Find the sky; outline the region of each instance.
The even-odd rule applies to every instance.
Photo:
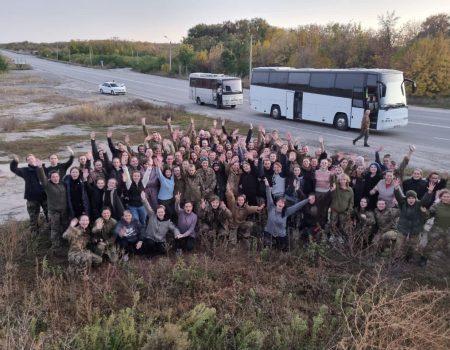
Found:
[[[19,41],[44,42],[66,41],[74,39],[109,39],[115,37],[127,40],[159,42],[179,42],[187,35],[188,29],[200,23],[210,24],[259,17],[265,19],[270,25],[287,28],[295,28],[300,25],[311,24],[326,24],[332,22],[361,24],[365,28],[377,28],[378,16],[394,10],[399,19],[400,24],[411,20],[422,21],[430,15],[444,12],[450,15],[450,0],[314,0],[310,1],[298,0],[226,0],[222,1],[204,0],[74,0],[0,0],[0,43]]]

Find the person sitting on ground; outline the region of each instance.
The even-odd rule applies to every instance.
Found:
[[[141,247],[141,245],[137,245],[140,236],[141,238],[145,229],[140,223],[139,220],[135,219],[132,214],[129,210],[124,210],[123,215],[121,219],[116,226],[115,231],[117,242],[119,246],[123,251],[122,261],[126,262],[129,258],[129,254],[136,254]]]
[[[180,235],[179,229],[173,224],[171,220],[166,218],[165,207],[162,205],[158,206],[156,212],[152,209],[146,197],[145,192],[141,192],[141,196],[142,202],[148,214],[148,224],[146,229],[141,232],[136,247],[140,254],[148,255],[150,257],[157,255],[165,255],[167,252],[167,241],[169,232],[173,233],[173,237]]]
[[[116,239],[115,228],[118,222],[113,218],[111,216],[111,209],[107,207],[103,207],[101,211],[101,216],[96,220],[94,225],[92,229],[92,236],[91,243],[93,244],[94,252],[98,255],[104,257],[112,263],[117,263],[119,255],[116,244]]]
[[[87,245],[90,240],[89,219],[89,215],[82,214],[79,219],[75,218],[71,219],[70,225],[64,233],[63,238],[69,241],[70,245],[68,255],[69,269],[69,273],[74,274],[85,274],[93,266],[99,266],[102,262],[102,257],[94,253],[87,249]]]

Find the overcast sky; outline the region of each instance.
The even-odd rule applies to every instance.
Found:
[[[411,20],[421,21],[430,15],[444,12],[450,14],[450,0],[312,0],[308,1],[298,0],[191,0],[70,0],[0,0],[0,43],[28,40],[34,42],[66,41],[72,39],[105,39],[116,37],[122,39],[158,42],[167,42],[166,36],[175,43],[186,36],[189,28],[200,23],[220,23],[227,20],[249,19],[259,17],[266,19],[270,25],[289,28],[294,28],[300,25],[316,23],[325,24],[332,22],[346,23],[351,22],[360,23],[365,27],[377,28],[377,15],[394,10],[402,23]]]

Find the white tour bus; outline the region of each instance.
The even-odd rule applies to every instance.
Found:
[[[281,118],[319,122],[334,125],[337,129],[360,128],[363,115],[365,109],[370,109],[371,129],[381,130],[408,125],[408,108],[406,98],[405,81],[412,83],[413,93],[417,87],[413,80],[404,78],[402,72],[394,70],[380,69],[301,69],[282,67],[262,67],[253,69],[252,73],[250,91],[250,104],[252,109],[259,112],[269,114],[274,118]]]
[[[189,77],[189,97],[198,104],[214,104],[218,109],[227,106],[232,108],[243,104],[243,95],[242,82],[240,78],[236,77],[227,76],[223,74],[199,73],[192,73]]]

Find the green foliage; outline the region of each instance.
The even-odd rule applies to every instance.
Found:
[[[227,332],[226,328],[222,326],[217,316],[215,308],[209,308],[203,303],[198,305],[185,316],[180,322],[183,331],[188,332],[191,343],[191,348],[197,350],[226,349],[226,342]]]
[[[8,70],[9,66],[8,67],[8,62],[6,58],[4,56],[0,55],[0,72],[4,72]]]
[[[190,346],[187,332],[183,331],[179,325],[174,324],[170,323],[166,323],[163,327],[159,327],[152,333],[148,336],[146,344],[143,346],[142,350],[158,350],[162,349],[167,350],[187,350]]]
[[[107,317],[100,317],[92,324],[85,326],[75,338],[74,342],[77,349],[84,350],[118,350],[137,349],[142,343],[145,335],[139,329],[136,315],[135,306],[140,298],[137,293],[134,298],[134,306],[130,308],[121,309],[118,313],[112,313]]]
[[[201,289],[203,284],[204,279],[207,277],[205,272],[200,266],[197,259],[193,258],[188,265],[183,259],[179,259],[173,269],[169,291],[174,297],[179,296],[193,295],[197,291]]]
[[[242,350],[253,350],[262,349],[264,344],[265,334],[261,331],[257,329],[254,323],[250,321],[246,321],[238,330],[236,336],[236,348]]]

